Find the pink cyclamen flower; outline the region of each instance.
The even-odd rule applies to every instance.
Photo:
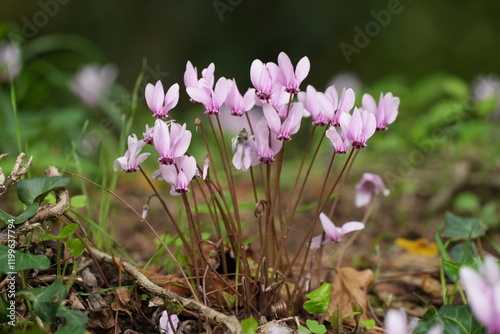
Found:
[[[334,86],[330,86],[325,90],[324,97],[320,97],[319,102],[324,113],[326,117],[330,120],[332,125],[336,126],[340,126],[340,119],[341,115],[345,113],[349,113],[353,107],[355,102],[355,93],[351,88],[347,89],[343,88],[342,92],[339,99],[337,91]]]
[[[11,77],[14,78],[18,75],[22,67],[21,54],[21,50],[17,44],[5,42],[0,42],[0,80],[6,82],[10,81],[10,78]],[[9,73],[11,74],[9,78]]]
[[[176,83],[170,87],[165,95],[164,90],[162,83],[159,79],[154,86],[150,83],[148,83],[145,89],[145,96],[147,104],[150,110],[154,112],[154,117],[158,119],[163,119],[169,117],[168,112],[176,106],[178,102],[179,98],[179,85]]]
[[[192,136],[191,132],[186,129],[186,124],[181,125],[172,121],[167,123],[159,119],[156,120],[153,132],[153,142],[156,149],[160,156],[158,160],[161,164],[172,165],[175,161],[175,159],[185,154],[190,144]]]
[[[283,142],[275,138],[275,136],[270,136],[269,129],[267,125],[266,120],[263,119],[257,123],[256,127],[254,127],[255,134],[250,141],[250,144],[253,151],[256,152],[258,162],[256,164],[260,163],[269,164],[273,163],[275,160],[275,156],[281,149],[283,145]]]
[[[296,94],[300,91],[299,87],[302,82],[308,74],[310,69],[310,62],[308,57],[302,57],[297,64],[295,71],[292,64],[290,59],[286,53],[281,52],[278,57],[279,70],[277,74],[277,82],[283,86],[289,94]]]
[[[313,249],[317,249],[321,247],[321,245],[328,243],[338,243],[342,240],[344,235],[351,232],[364,229],[365,225],[363,223],[355,221],[348,222],[342,225],[342,227],[336,227],[332,221],[322,212],[319,217],[324,231],[324,237],[321,235],[314,237],[312,240],[310,248]]]
[[[349,139],[346,138],[345,134],[342,130],[337,128],[333,126],[331,126],[326,132],[326,136],[327,136],[334,147],[337,154],[346,154],[351,144],[349,140]]]
[[[167,165],[163,164],[160,165],[160,170],[153,173],[153,179],[162,179],[171,185],[170,195],[177,196],[189,192],[188,186],[191,181],[195,176],[197,171],[197,167],[195,158],[191,156],[187,156],[183,155],[175,159],[174,164]]]
[[[301,120],[304,113],[303,104],[297,101],[292,107],[286,119],[282,122],[280,117],[277,112],[275,108],[268,104],[264,104],[263,109],[264,115],[268,123],[269,128],[273,131],[277,139],[286,141],[291,140],[291,135],[297,133],[300,127]]]
[[[113,65],[109,64],[101,67],[102,66],[92,65],[87,65],[80,69],[69,85],[71,91],[81,99],[83,103],[90,107],[97,107],[99,104],[102,97],[106,95],[110,91],[111,87],[118,75],[118,69]]]
[[[222,105],[225,101],[228,93],[228,88],[227,79],[222,77],[216,82],[214,90],[208,81],[204,79],[200,79],[197,87],[187,87],[186,89],[188,94],[192,100],[203,104],[205,108],[205,114],[210,115],[217,115],[220,113],[220,109]]]
[[[317,92],[314,86],[308,85],[305,92],[298,92],[298,100],[303,103],[306,112],[305,114],[309,113],[312,119],[312,124],[315,126],[325,126],[329,124],[333,118],[334,109],[331,113],[332,116],[325,115],[324,110],[321,105],[319,100],[322,98],[327,99],[325,95],[320,92]],[[332,108],[324,109],[328,110],[332,110]]]
[[[493,256],[487,255],[479,268],[479,272],[467,266],[461,266],[459,273],[460,279],[465,289],[469,305],[475,317],[479,323],[483,325],[489,334],[496,334],[500,333],[500,267],[497,260]]]
[[[144,153],[140,154],[140,152],[146,144],[143,140],[139,141],[138,140],[135,134],[133,134],[128,136],[128,148],[124,156],[117,158],[114,162],[114,169],[116,172],[121,165],[121,170],[130,173],[135,172],[139,169],[139,165],[151,154],[149,153]]]
[[[231,110],[231,115],[236,116],[244,116],[245,112],[249,110],[254,106],[255,102],[255,89],[248,89],[244,96],[240,94],[235,80],[227,80],[228,89],[228,93],[225,101],[225,105]]]
[[[376,104],[375,100],[372,96],[368,94],[364,94],[362,100],[362,108],[367,110],[375,115],[376,121],[377,121],[376,130],[388,130],[388,125],[394,122],[398,114],[398,110],[400,102],[400,98],[392,96],[392,93],[388,93],[385,95],[381,93],[378,105]]]
[[[370,173],[364,173],[360,181],[356,185],[356,194],[355,203],[356,207],[360,207],[365,206],[369,204],[373,196],[381,193],[387,196],[390,192],[385,186],[381,177],[378,175]]]
[[[246,130],[242,129],[239,134],[232,139],[232,150],[234,154],[232,161],[233,165],[236,169],[244,171],[248,170],[252,163],[252,152],[248,134]]]
[[[366,147],[366,141],[374,134],[376,127],[376,120],[374,114],[369,112],[365,110],[360,111],[359,109],[355,107],[352,115],[348,113],[343,112],[341,115],[339,120],[342,131],[346,133],[346,138],[350,140],[352,147],[357,149],[361,149]]]
[[[179,323],[179,319],[177,315],[176,314],[170,315],[166,312],[168,311],[163,311],[161,316],[159,322],[161,333],[162,334],[172,334],[176,333]],[[172,329],[171,322],[173,326],[173,328]],[[170,322],[169,320],[170,317]]]
[[[279,69],[275,63],[270,62],[265,64],[258,59],[257,59],[252,62],[250,70],[250,75],[251,81],[256,90],[256,95],[261,101],[268,102],[272,95]]]

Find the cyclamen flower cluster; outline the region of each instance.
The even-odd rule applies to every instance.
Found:
[[[188,60],[184,77],[184,83],[191,102],[203,104],[206,115],[220,116],[221,108],[228,107],[232,116],[240,117],[256,106],[262,109],[262,116],[260,120],[250,124],[231,140],[234,155],[232,161],[235,168],[245,171],[259,163],[272,164],[282,148],[284,141],[288,141],[299,131],[303,117],[311,117],[313,126],[330,126],[325,132],[338,154],[348,153],[349,148],[358,149],[365,148],[367,140],[378,130],[384,130],[396,119],[399,103],[399,99],[390,93],[381,96],[378,106],[370,95],[364,94],[362,107],[355,108],[355,92],[351,89],[342,89],[340,95],[334,86],[328,87],[323,93],[309,85],[304,93],[300,91],[300,86],[309,73],[310,63],[307,57],[300,59],[295,67],[289,57],[283,52],[279,54],[277,64],[272,62],[265,63],[258,59],[253,61],[250,68],[250,78],[254,87],[241,94],[235,79],[215,78],[215,67],[213,63],[201,71],[200,77],[196,67]],[[189,183],[198,173],[199,168],[194,157],[187,155],[192,136],[185,124],[181,125],[172,120],[163,121],[170,116],[170,111],[177,105],[179,98],[179,84],[174,84],[165,93],[162,82],[158,81],[155,85],[147,84],[145,93],[146,102],[156,120],[154,127],[146,126],[143,141],[154,146],[159,155],[160,169],[154,173],[154,177],[163,179],[171,184],[171,194],[177,195],[187,192]],[[115,161],[115,171],[120,165],[124,171],[136,171],[144,156],[139,156],[140,149],[145,145],[131,144],[129,139],[129,149],[125,155]],[[208,164],[203,164],[204,176]]]

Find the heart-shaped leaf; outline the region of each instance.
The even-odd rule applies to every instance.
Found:
[[[317,289],[310,293],[305,296],[310,299],[303,304],[304,309],[308,312],[312,314],[316,314],[326,312],[328,308],[330,301],[332,285],[328,283],[324,283]]]
[[[479,218],[469,218],[459,217],[447,211],[445,219],[445,227],[442,233],[443,236],[455,239],[467,239],[469,238],[474,239],[484,235],[487,229],[487,226],[483,224]]]
[[[17,187],[17,191],[19,200],[26,205],[28,205],[34,202],[38,199],[43,199],[47,193],[55,189],[66,186],[69,182],[69,178],[60,176],[52,176],[50,177],[37,177],[28,179],[24,179],[18,182]]]
[[[63,228],[60,232],[58,236],[51,234],[44,234],[40,235],[41,240],[42,239],[46,239],[59,240],[67,238],[73,235],[73,234],[76,230],[78,228],[78,224],[76,223],[71,223]]]
[[[31,269],[47,269],[50,265],[50,260],[46,256],[42,255],[33,255],[25,253],[20,252],[3,245],[0,245],[0,272],[6,273],[13,272],[17,272],[22,270]]]

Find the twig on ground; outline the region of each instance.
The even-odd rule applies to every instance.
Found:
[[[200,314],[213,321],[224,325],[228,328],[231,333],[240,334],[242,333],[240,322],[235,316],[229,316],[215,310],[192,299],[186,298],[178,295],[153,283],[143,274],[131,264],[127,262],[121,262],[122,268],[129,274],[136,279],[137,283],[150,292],[156,295],[167,299],[172,302],[180,305],[188,310],[199,312]],[[109,255],[102,252],[92,247],[92,251],[96,259],[110,263],[113,263],[113,258]]]

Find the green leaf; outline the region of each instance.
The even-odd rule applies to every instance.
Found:
[[[456,262],[460,262],[463,260],[467,260],[475,256],[474,251],[471,245],[467,242],[464,243],[460,243],[456,244],[451,248],[450,253],[451,258]]]
[[[326,333],[326,328],[325,326],[321,324],[321,325],[315,320],[308,319],[307,318],[306,323],[309,329],[312,333],[318,334],[322,334]]]
[[[74,195],[76,196],[72,196],[70,200],[70,206],[75,209],[80,208],[84,208],[87,201],[87,196],[85,195]]]
[[[328,308],[330,301],[332,285],[328,283],[324,283],[317,289],[310,293],[305,296],[311,300],[304,302],[303,306],[306,311],[312,314],[316,314],[326,312]]]
[[[342,319],[352,316],[359,315],[362,313],[360,312],[352,312],[348,313],[342,316]]]
[[[374,328],[375,324],[375,320],[373,319],[370,319],[366,320],[360,320],[359,323],[365,327],[365,328],[369,330]]]
[[[67,294],[67,291],[61,280],[57,280],[48,287],[35,288],[37,289],[26,291],[20,291],[19,294],[24,296],[32,302],[35,313],[44,321],[50,323],[54,322],[59,308],[61,304],[65,299]]]
[[[66,243],[66,247],[70,250],[73,257],[78,257],[82,255],[85,250],[86,249],[84,244],[80,239],[76,238],[69,238]],[[88,243],[88,239],[85,238],[83,239],[85,243]]]
[[[67,324],[56,331],[55,334],[84,334],[89,332],[83,327],[78,325],[68,324]]]
[[[430,308],[424,315],[422,320],[418,324],[417,328],[414,330],[413,334],[425,334],[434,326],[438,324],[444,324],[444,329],[443,334],[453,334],[457,333],[464,334],[484,334],[484,329],[475,319],[468,305],[444,305],[437,313],[435,308]]]
[[[304,334],[310,334],[311,332],[310,330],[305,327],[300,325],[299,327],[298,325],[298,329],[299,333]]]
[[[11,216],[11,215],[4,212],[4,211],[0,210],[0,218],[5,224],[9,224],[11,223],[15,225],[17,225],[23,223],[35,215],[38,209],[39,205],[38,203],[32,203],[27,206],[27,208],[17,217]]]
[[[42,200],[48,192],[58,188],[66,186],[69,182],[70,179],[68,177],[56,176],[50,177],[35,177],[37,178],[24,179],[18,182],[17,189],[18,197],[22,203],[28,205],[34,202],[38,199]]]
[[[13,272],[17,272],[22,270],[31,269],[45,269],[49,268],[50,264],[50,260],[46,256],[42,255],[33,255],[25,253],[20,252],[16,250],[10,248],[4,245],[0,245],[0,272],[4,273]]]
[[[455,282],[458,278],[458,275],[461,267],[464,266],[472,267],[476,270],[478,269],[479,265],[483,263],[482,259],[479,257],[474,257],[467,260],[464,264],[451,262],[449,261],[443,261],[443,264],[445,272],[452,277]]]
[[[52,234],[44,234],[40,235],[41,240],[42,239],[46,239],[59,240],[64,239],[71,236],[75,232],[78,227],[78,223],[72,223],[70,224],[65,226],[60,232],[58,236],[56,236]]]
[[[257,329],[259,325],[258,321],[254,318],[246,318],[241,321],[241,323],[243,334],[255,334],[255,330]]]
[[[234,308],[234,307],[238,300],[238,296],[236,295],[230,294],[226,292],[223,291],[222,294],[224,299],[226,303],[228,308],[230,309]]]
[[[65,318],[66,322],[70,325],[74,325],[82,327],[84,326],[88,323],[89,319],[84,313],[78,310],[71,310],[66,307],[62,304],[58,309],[56,315],[56,316]]]
[[[457,239],[467,239],[469,238],[474,239],[484,235],[487,229],[487,227],[481,222],[479,218],[465,218],[456,216],[448,211],[445,218],[445,228],[441,234],[446,237]]]

